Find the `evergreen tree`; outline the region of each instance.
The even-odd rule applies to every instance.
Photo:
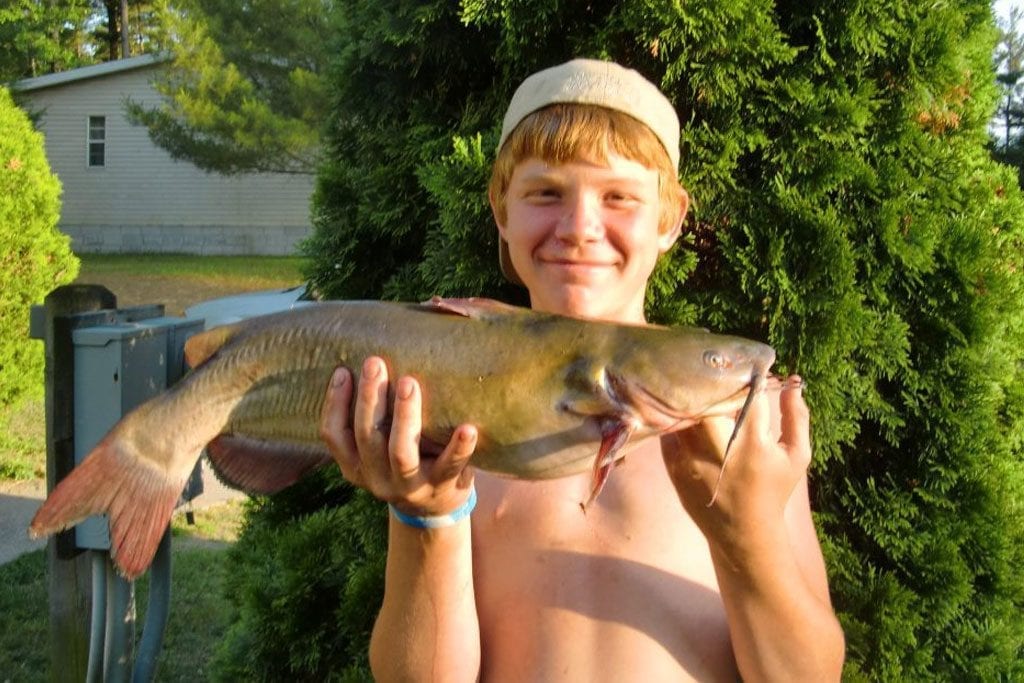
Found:
[[[0,406],[12,406],[24,397],[40,391],[43,385],[43,351],[41,343],[28,338],[29,309],[55,288],[73,280],[78,271],[78,259],[71,253],[69,239],[58,230],[60,182],[51,171],[45,155],[42,136],[34,130],[26,114],[16,106],[8,90],[0,87],[0,160],[0,244],[0,270],[4,275],[4,285],[0,292]]]
[[[648,301],[652,320],[701,325],[768,341],[778,350],[778,373],[798,372],[806,379],[816,447],[811,486],[835,601],[848,638],[848,680],[1016,680],[1024,675],[1022,455],[1024,444],[1024,310],[1021,194],[1012,173],[989,159],[987,127],[998,97],[991,60],[996,34],[987,0],[927,5],[909,0],[648,3],[640,0],[551,3],[541,0],[464,0],[459,8],[446,1],[352,0],[342,20],[327,143],[315,201],[316,233],[307,246],[313,282],[325,296],[421,299],[432,294],[487,295],[522,301],[497,275],[495,234],[484,193],[503,108],[517,83],[535,70],[576,56],[609,57],[642,71],[668,93],[683,120],[683,181],[696,200],[685,241],[657,269]],[[333,640],[337,622],[309,616],[285,659],[260,644],[256,606],[234,633],[252,660],[278,666],[277,675],[301,675],[304,654],[334,652],[344,667],[355,630]],[[305,492],[281,494],[274,504],[290,506],[287,520],[254,514],[249,524],[289,537],[316,523]],[[365,561],[341,543],[331,546],[332,573],[367,579]],[[300,581],[273,605],[278,610],[311,588]]]
[[[157,26],[153,2],[146,0],[91,0],[93,29],[91,35],[95,45],[94,56],[100,61],[109,61],[144,54],[152,51],[151,43],[157,30]],[[127,52],[122,48],[127,44]]]
[[[162,0],[156,4],[161,31],[157,42],[173,59],[154,85],[164,97],[163,105],[151,109],[134,102],[128,107],[131,118],[148,127],[153,140],[176,158],[188,160],[205,170],[228,174],[253,171],[313,173],[319,153],[319,134],[327,106],[323,75],[332,43],[329,36],[335,4],[327,0],[262,0],[240,3],[229,0]]]
[[[11,82],[24,78],[39,76],[128,56],[133,56],[152,51],[152,41],[156,26],[152,3],[145,0],[9,0],[7,6],[0,6],[0,82]],[[127,9],[129,54],[122,56],[122,5]]]
[[[90,13],[89,0],[11,0],[0,9],[0,82],[7,82],[64,70],[90,63],[93,59],[88,49],[86,34],[86,22]]]

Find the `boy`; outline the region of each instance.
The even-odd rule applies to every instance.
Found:
[[[843,660],[843,637],[830,603],[824,565],[809,510],[806,471],[810,458],[808,415],[796,377],[777,395],[758,395],[732,448],[731,462],[714,505],[708,506],[733,422],[724,418],[638,445],[612,475],[601,496],[582,514],[579,504],[589,493],[590,474],[542,482],[507,481],[469,467],[476,437],[473,425],[461,425],[437,460],[419,459],[420,386],[410,377],[397,378],[394,406],[387,405],[388,372],[382,359],[369,358],[357,388],[346,370],[338,369],[328,390],[321,430],[345,477],[391,504],[385,597],[370,644],[371,665],[378,680],[525,681],[838,680]],[[500,264],[507,277],[527,288],[533,309],[642,325],[645,288],[657,259],[677,241],[689,199],[678,182],[679,122],[669,101],[638,73],[608,62],[575,60],[532,75],[517,89],[506,115],[489,193],[500,237]],[[377,429],[391,411],[393,424],[388,435]]]

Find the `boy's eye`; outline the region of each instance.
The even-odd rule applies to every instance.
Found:
[[[554,188],[547,187],[545,188],[537,188],[532,190],[527,193],[527,198],[540,201],[549,201],[560,197],[560,192]]]
[[[626,205],[636,203],[636,197],[631,194],[623,192],[613,191],[605,194],[605,201],[613,205]]]

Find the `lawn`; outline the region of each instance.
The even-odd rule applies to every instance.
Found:
[[[120,306],[161,303],[165,304],[168,315],[179,315],[191,304],[213,298],[243,292],[292,286],[302,282],[303,259],[292,257],[195,256],[146,254],[142,255],[81,255],[82,267],[76,282],[104,285],[116,295]]]
[[[194,681],[207,679],[208,662],[229,624],[230,607],[224,597],[222,588],[224,550],[236,539],[243,503],[233,502],[195,511],[196,526],[186,525],[182,514],[176,515],[173,523],[172,560],[173,565],[171,609],[157,671],[158,681]],[[40,550],[22,556],[12,562],[0,566],[0,682],[25,683],[50,681],[50,661],[45,644],[48,639],[48,607],[46,589],[46,551]],[[148,582],[144,575],[137,583],[137,636],[141,636],[145,616]]]

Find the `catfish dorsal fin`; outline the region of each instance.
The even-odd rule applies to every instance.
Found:
[[[230,324],[216,327],[210,330],[193,335],[185,342],[184,349],[185,360],[191,368],[196,368],[216,353],[235,333],[237,325]]]
[[[422,302],[421,305],[438,312],[462,316],[479,320],[523,313],[525,309],[491,299],[478,297],[464,298],[444,298],[435,295],[428,301]]]

